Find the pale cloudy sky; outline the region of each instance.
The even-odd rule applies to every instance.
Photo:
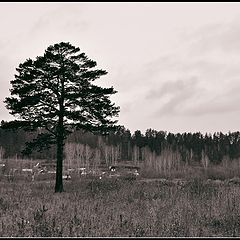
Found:
[[[240,3],[180,3],[142,2],[83,3],[79,2],[39,3],[8,3],[0,2],[0,80],[1,84],[0,93],[0,120],[8,120],[13,119],[8,113],[3,101],[9,94],[10,82],[16,73],[15,68],[26,59],[42,55],[48,46],[63,41],[69,42],[86,53],[89,58],[97,61],[98,67],[107,70],[109,74],[96,81],[103,86],[112,86],[119,92],[111,98],[121,109],[119,119],[119,123],[133,132],[138,129],[144,133],[148,128],[173,132],[218,132],[240,131]]]

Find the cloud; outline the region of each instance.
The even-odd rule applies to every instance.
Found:
[[[84,3],[80,5],[75,3],[69,4],[62,4],[58,3],[54,8],[50,10],[45,12],[39,17],[30,30],[30,34],[36,34],[44,32],[49,31],[49,29],[53,29],[55,32],[60,30],[60,28],[66,32],[73,31],[81,31],[87,28],[88,26],[88,22],[84,20],[82,16],[84,12],[85,7]]]
[[[231,101],[222,101],[221,97],[220,99],[214,99],[197,106],[186,111],[186,114],[189,115],[197,116],[212,115],[220,115],[229,113],[234,112],[239,112],[240,110],[239,106],[235,105],[237,104]]]
[[[240,102],[240,94],[239,96],[240,88],[240,83],[236,83],[226,88],[224,92],[216,94],[216,95],[204,100],[204,101],[198,104],[193,107],[188,108],[185,112],[186,115],[198,116],[211,115],[220,115],[237,112],[240,112],[240,108],[238,103]]]
[[[210,115],[208,116],[214,116],[236,112],[240,111],[239,103],[240,101],[240,84],[233,86],[227,86],[224,91],[218,92],[213,92],[210,90],[200,86],[197,78],[193,79],[184,80],[180,80],[164,84],[159,90],[153,89],[148,92],[146,99],[150,102],[149,105],[154,106],[155,110],[153,115],[156,117],[167,117],[171,115],[172,117],[181,115],[187,117],[187,116],[194,117]],[[157,101],[158,107],[152,103]]]
[[[144,70],[142,76],[150,78],[149,84],[145,98],[146,102],[151,106],[153,116],[157,118],[161,116],[183,116],[196,117],[208,115],[214,117],[224,114],[236,113],[240,108],[238,107],[240,86],[238,85],[240,73],[240,57],[239,53],[240,45],[240,24],[234,21],[223,23],[217,23],[204,26],[199,28],[198,31],[193,31],[185,34],[186,40],[179,49],[174,49],[150,62],[144,66]]]
[[[191,54],[203,55],[208,54],[206,55],[212,54],[215,52],[222,52],[229,55],[231,54],[235,55],[240,53],[240,28],[239,19],[235,19],[229,22],[223,23],[225,22],[209,25],[205,25],[201,27],[196,31],[190,33],[186,33],[185,36],[190,47],[189,49]]]
[[[193,76],[192,78],[184,81],[185,80],[179,80],[172,82],[164,82],[160,89],[151,89],[146,96],[147,99],[152,99],[161,98],[168,94],[175,95],[175,94],[177,95],[180,93],[185,93],[185,92],[190,90],[196,83],[196,80]]]
[[[153,106],[155,101],[155,105],[154,116],[157,117],[164,115],[178,114],[182,114],[184,108],[186,108],[189,104],[191,105],[197,96],[201,94],[203,90],[202,88],[198,86],[198,79],[193,76],[189,78],[182,80],[182,79],[174,81],[164,82],[160,88],[156,89],[154,88],[149,91],[148,92],[145,97],[149,105]]]

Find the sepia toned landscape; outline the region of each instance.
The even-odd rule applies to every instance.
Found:
[[[139,3],[80,3],[58,2],[40,3],[0,3],[0,83],[0,237],[91,237],[106,238],[113,237],[158,237],[162,238],[181,237],[240,237],[240,126],[239,89],[240,64],[239,25],[240,3]]]
[[[146,146],[141,148],[136,143],[136,134],[126,141],[118,142],[124,139],[124,135],[101,137],[90,134],[75,133],[65,146],[65,152],[63,178],[69,174],[70,178],[64,178],[64,192],[55,194],[53,192],[55,181],[54,149],[41,153],[35,152],[36,159],[22,159],[17,156],[4,158],[8,152],[1,148],[1,197],[0,201],[1,213],[1,223],[0,228],[1,236],[44,237],[67,237],[72,236],[91,237],[116,237],[120,236],[129,237],[169,237],[238,236],[240,228],[239,223],[239,207],[240,183],[239,160],[236,156],[233,160],[224,155],[218,163],[214,163],[204,154],[198,159],[191,147],[192,155],[188,154],[185,160],[178,151],[171,150],[170,143],[167,149],[158,154]],[[141,136],[141,142],[147,142],[146,139],[159,143],[154,136],[148,138]],[[16,138],[16,133],[8,132],[4,139]],[[32,172],[26,171],[26,169],[36,171],[33,178]],[[110,170],[110,166],[116,166],[115,171]],[[16,149],[20,148],[22,140],[19,145],[15,144]],[[14,148],[9,148],[9,152],[14,152]],[[115,138],[116,145],[111,145]],[[17,138],[22,139],[20,133]],[[39,158],[42,153],[43,159]],[[169,144],[164,140],[165,145]],[[136,170],[138,174],[134,174]]]

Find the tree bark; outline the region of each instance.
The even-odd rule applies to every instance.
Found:
[[[63,168],[63,150],[64,142],[63,129],[63,125],[61,126],[59,126],[57,140],[57,158],[56,175],[55,192],[62,192],[63,190],[62,170]],[[61,124],[62,123],[58,124],[61,125]],[[61,122],[60,120],[59,122]]]
[[[57,144],[57,159],[56,174],[55,191],[56,192],[63,192],[63,183],[62,176],[63,160],[63,137],[59,136],[58,135]]]
[[[64,138],[64,126],[63,122],[64,114],[63,98],[63,94],[62,92],[62,97],[60,100],[60,107],[58,124],[57,129],[57,158],[56,175],[55,192],[63,192],[63,181],[62,177],[63,163],[63,156]],[[63,82],[62,85],[63,87]]]

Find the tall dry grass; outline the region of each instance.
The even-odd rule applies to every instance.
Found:
[[[208,184],[200,179],[194,179],[188,182],[183,189],[176,185],[157,182],[144,183],[146,182],[114,180],[85,180],[65,183],[65,192],[58,194],[53,194],[54,182],[37,183],[11,183],[1,182],[0,193],[0,236],[5,237],[120,237],[142,237],[146,236],[157,237],[182,237],[219,236],[223,237],[240,235],[240,206],[239,202],[240,194],[239,186],[219,185],[219,186]]]

